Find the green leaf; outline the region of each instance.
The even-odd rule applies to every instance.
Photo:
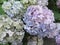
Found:
[[[60,13],[56,11],[54,11],[54,15],[56,20],[60,20]]]
[[[0,0],[0,3],[3,3],[3,0]]]
[[[0,3],[2,3],[7,0],[0,0]]]
[[[1,4],[0,6],[0,14],[5,14],[4,9],[3,11]]]
[[[58,10],[56,3],[57,0],[49,0],[49,3],[48,8],[55,11],[59,11]]]

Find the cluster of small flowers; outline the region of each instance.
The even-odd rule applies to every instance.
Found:
[[[56,2],[59,9],[60,7],[60,0],[56,0],[58,1]]]
[[[23,5],[25,10],[28,6],[33,5],[40,5],[44,6],[48,5],[48,0],[21,0],[21,1]]]
[[[36,4],[37,0],[21,0],[22,5],[23,3],[23,8],[26,9],[27,9],[27,7],[31,5]]]
[[[57,36],[56,37],[56,43],[60,43],[60,35],[59,35]]]
[[[19,40],[21,42],[24,36],[23,26],[23,22],[21,20],[17,21],[16,22],[11,19],[11,18],[6,15],[0,15],[0,42],[4,43],[11,42],[12,43],[14,41]]]
[[[56,24],[52,22],[55,21],[54,18],[54,13],[45,6],[44,7],[39,5],[31,5],[33,6],[29,6],[27,9],[27,12],[25,14],[23,19],[26,25],[24,27],[25,30],[32,35],[38,35],[42,37],[48,36],[49,37],[55,36],[56,35],[52,35],[52,34],[56,28]],[[50,36],[51,35],[53,36]]]
[[[44,6],[48,5],[48,0],[37,0],[37,4],[43,6]]]
[[[56,29],[57,34],[55,38],[56,40],[57,45],[60,45],[60,23],[56,23],[57,27],[57,31]],[[55,31],[54,30],[54,32],[55,32]]]
[[[22,14],[26,11],[23,11],[23,9],[26,10],[28,6],[33,5],[37,5],[35,4],[46,6],[44,5],[48,5],[48,0],[19,0],[21,1],[13,0],[7,0],[9,1],[4,1],[3,5],[2,6],[3,10],[11,17],[15,17],[13,16],[17,17],[15,16],[20,17],[22,16],[20,15],[24,15]],[[18,16],[19,14],[20,16]]]
[[[2,39],[2,40],[0,40],[1,42],[10,42],[12,43],[15,42],[18,43],[19,40],[19,43],[21,42],[24,36],[24,34],[25,33],[23,29],[24,24],[23,24],[23,21],[21,20],[22,16],[20,15],[22,13],[23,10],[22,9],[23,9],[23,6],[21,2],[16,0],[8,0],[8,1],[4,1],[3,5],[2,5],[3,10],[6,12],[7,15],[6,16],[3,15],[3,16],[0,16],[1,18],[0,19],[3,19],[3,20],[0,20],[0,21],[2,21],[3,23],[0,23],[0,24],[4,24],[2,25],[2,28],[0,28],[4,30],[4,32],[3,31],[2,32],[0,31],[1,32],[1,36],[0,37],[2,37],[2,38],[0,38],[0,39]],[[2,33],[4,34],[3,36]],[[8,35],[8,38],[7,35]],[[4,33],[4,32],[6,32]],[[10,35],[12,35],[10,36]],[[17,41],[17,42],[16,41]]]
[[[7,23],[5,24],[5,22],[4,22],[4,25],[5,27],[3,27],[5,32],[5,28],[6,28],[6,30],[8,30],[8,32],[13,32],[13,34],[11,33],[12,35],[14,35],[14,36],[11,36],[11,38],[9,37],[7,38],[7,40],[11,40],[11,38],[13,38],[12,40],[14,40],[15,38],[12,37],[16,37],[17,38],[17,36],[15,34],[16,34],[16,32],[18,32],[17,34],[21,34],[18,31],[22,31],[23,30],[23,25],[24,25],[24,28],[28,33],[32,35],[37,35],[41,37],[44,37],[46,36],[48,37],[51,38],[55,36],[58,34],[58,30],[56,29],[56,24],[55,23],[53,23],[55,20],[54,20],[54,13],[50,9],[48,9],[46,5],[48,5],[48,0],[20,0],[20,1],[17,1],[17,0],[8,0],[7,2],[5,1],[2,6],[3,9],[7,13],[7,15],[9,15],[10,17],[14,19],[12,20],[8,18],[8,19],[6,19],[6,20],[8,20],[9,23]],[[25,11],[26,13],[25,14],[23,13],[24,15],[23,21],[24,21],[25,25],[23,24],[22,20],[19,18],[18,20],[17,18],[13,18],[13,17],[17,16],[17,17],[21,17],[22,12],[24,12]],[[60,1],[57,1],[57,5],[58,5],[58,7],[60,7],[60,3],[59,3]],[[6,34],[4,36],[0,36],[3,37],[2,40],[4,37],[6,37]],[[5,19],[3,17],[4,21],[5,21]],[[12,25],[9,25],[9,24],[12,24]],[[20,39],[20,36],[18,37]],[[23,9],[25,9],[24,11]],[[27,12],[26,9],[27,9]],[[13,21],[14,20],[14,22]],[[17,21],[15,22],[15,21]],[[2,24],[1,25],[2,26]],[[20,24],[22,24],[20,25]],[[11,20],[11,21],[10,20]],[[11,21],[12,21],[12,22]],[[14,27],[14,28],[13,27]],[[9,29],[9,30],[8,29]],[[9,33],[8,33],[9,34]],[[23,35],[22,35],[23,36]]]
[[[32,4],[36,4],[37,0],[21,0],[22,4],[30,4],[28,3]]]
[[[11,17],[12,17],[18,14],[22,11],[23,6],[20,1],[10,0],[6,1],[5,0],[2,6],[3,9],[7,14],[8,15]]]

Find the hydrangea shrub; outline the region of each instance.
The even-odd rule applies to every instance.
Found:
[[[0,42],[11,42],[12,44],[13,45],[13,44],[16,45],[13,43],[20,42],[21,42],[24,36],[24,32],[25,34],[24,30],[30,34],[31,35],[35,35],[33,36],[38,35],[36,36],[41,37],[44,38],[42,37],[55,38],[56,39],[56,43],[60,44],[59,41],[60,43],[60,33],[59,35],[60,31],[60,27],[59,29],[58,24],[54,23],[56,18],[57,20],[59,18],[60,19],[60,17],[57,15],[59,14],[60,16],[60,10],[59,12],[57,8],[58,6],[59,9],[60,7],[60,0],[6,0],[8,1],[3,0],[5,1],[1,0],[0,3],[1,4],[3,5],[0,5],[1,9],[0,7],[0,10],[3,9],[6,15],[1,15],[1,12],[0,15]],[[54,3],[49,2],[51,1]],[[51,10],[52,8],[53,10],[54,11]],[[55,6],[57,5],[57,7]],[[58,11],[58,13],[56,12]],[[54,17],[55,15],[55,19]],[[55,2],[56,1],[58,2]]]

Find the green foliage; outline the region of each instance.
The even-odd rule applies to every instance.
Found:
[[[57,8],[56,1],[58,0],[49,0],[49,3],[48,8],[52,10],[53,10],[55,18],[55,19],[60,21],[60,12],[59,14],[60,10]]]
[[[0,3],[4,3],[2,2],[6,1],[8,0],[0,0]]]
[[[56,11],[54,11],[54,13],[55,19],[60,20],[60,13]]]
[[[5,13],[2,8],[2,5],[0,5],[0,15],[2,14],[6,14]]]
[[[0,3],[3,3],[4,0],[0,0]]]
[[[0,0],[0,15],[5,14],[4,10],[2,9],[2,5],[4,1],[8,1],[6,0]]]
[[[8,43],[4,44],[0,43],[0,45],[10,45]]]
[[[48,8],[55,11],[59,11],[58,10],[56,3],[56,0],[49,0],[49,3]]]

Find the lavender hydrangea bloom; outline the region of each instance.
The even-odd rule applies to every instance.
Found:
[[[41,6],[37,5],[31,5],[33,6],[29,6],[27,9],[27,12],[25,13],[23,21],[24,21],[26,25],[24,26],[24,30],[25,28],[27,32],[32,35],[38,35],[44,37],[48,35],[48,34],[52,32],[52,30],[53,30],[57,27],[52,26],[56,24],[53,23],[54,19],[54,15],[53,12],[46,7]]]
[[[60,7],[60,0],[56,0],[58,1],[56,2],[59,9]]]
[[[57,37],[56,35],[56,39],[55,37],[57,45],[60,45],[60,35],[58,35]]]
[[[56,43],[60,43],[60,35],[59,35],[57,36],[56,37]]]
[[[57,34],[56,37],[55,37],[57,45],[60,45],[60,23],[56,23],[57,27],[57,32],[56,30]]]

